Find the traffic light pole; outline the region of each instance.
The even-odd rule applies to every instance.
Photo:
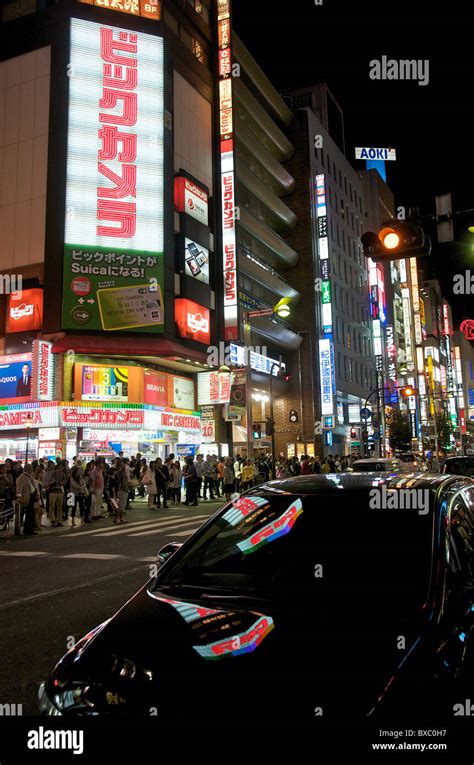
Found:
[[[252,408],[251,385],[251,373],[249,348],[251,344],[251,332],[248,311],[242,313],[244,333],[244,341],[246,352],[246,405],[247,455],[247,459],[251,459],[253,455],[253,444],[252,421]]]
[[[281,372],[281,358],[278,363],[274,362],[271,366],[270,371],[269,392],[270,404],[270,419],[272,431],[271,436],[272,462],[272,466],[273,478],[275,478],[276,470],[275,438],[274,416],[273,399],[273,372],[274,368],[278,368]]]
[[[384,388],[377,387],[369,392],[364,405],[364,409],[366,409],[368,403],[372,397],[379,394],[384,391]],[[381,399],[377,398],[377,409],[379,420],[379,429],[380,427],[380,400]],[[368,442],[364,441],[364,456],[368,456]],[[363,430],[367,431],[367,427],[368,419],[366,416],[364,419],[365,425]]]

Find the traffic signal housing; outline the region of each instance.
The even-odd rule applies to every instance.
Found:
[[[350,435],[351,439],[355,439],[357,435],[357,431],[355,427],[351,428]]]
[[[399,393],[401,397],[406,399],[416,395],[416,389],[412,386],[408,385],[399,389]]]
[[[253,438],[254,440],[259,439],[261,439],[262,435],[261,428],[261,423],[253,423]]]
[[[431,250],[431,240],[419,224],[411,221],[401,221],[395,220],[385,225],[378,233],[368,232],[361,237],[365,256],[370,258],[375,262],[382,262],[399,259],[403,259],[423,255],[429,255]]]
[[[274,433],[274,424],[270,417],[266,417],[266,423],[265,432],[266,436],[272,436]]]

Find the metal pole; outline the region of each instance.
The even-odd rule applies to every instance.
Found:
[[[27,425],[26,447],[25,461],[25,465],[28,461],[28,456],[29,438],[29,428]]]
[[[249,351],[251,337],[250,336],[250,326],[248,314],[248,310],[242,312],[244,327],[244,339],[246,354],[246,408],[247,430],[247,459],[251,459],[253,451],[252,416],[251,382],[250,356]]]
[[[275,364],[272,364],[270,371],[269,391],[270,405],[270,420],[272,431],[271,439],[272,461],[272,478],[275,478],[276,468],[275,441],[274,423],[273,394],[273,371]]]

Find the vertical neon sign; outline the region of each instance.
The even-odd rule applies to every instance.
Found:
[[[335,386],[334,351],[332,337],[333,328],[332,311],[332,294],[329,270],[327,208],[325,182],[325,174],[317,174],[315,180],[315,194],[319,263],[321,283],[321,303],[322,333],[324,339],[320,339],[319,344],[321,411],[322,415],[334,415],[334,408]]]
[[[232,54],[231,49],[231,0],[217,0],[218,38],[219,112],[219,125],[221,164],[222,224],[222,242],[224,285],[224,312],[225,340],[238,340],[237,257],[235,220],[235,174],[233,144]]]

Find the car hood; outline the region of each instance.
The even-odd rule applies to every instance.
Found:
[[[300,719],[318,703],[343,715],[346,707],[354,713],[366,714],[396,666],[386,651],[377,663],[372,661],[371,639],[365,630],[358,645],[342,634],[318,634],[310,608],[286,609],[273,604],[240,599],[234,604],[227,595],[207,601],[201,594],[199,598],[156,590],[152,593],[145,586],[110,620],[91,633],[59,662],[47,683],[48,694],[53,701],[58,688],[71,691],[77,686],[85,687],[95,714],[148,714],[148,709],[159,709],[159,717],[167,719],[181,719],[198,715],[213,719],[223,719],[234,715],[232,708],[236,705],[242,718],[252,714],[251,689],[259,688],[263,698],[292,698],[291,709],[283,705],[282,716]],[[280,713],[270,706],[270,717],[274,719]],[[387,642],[394,643],[391,634]]]

